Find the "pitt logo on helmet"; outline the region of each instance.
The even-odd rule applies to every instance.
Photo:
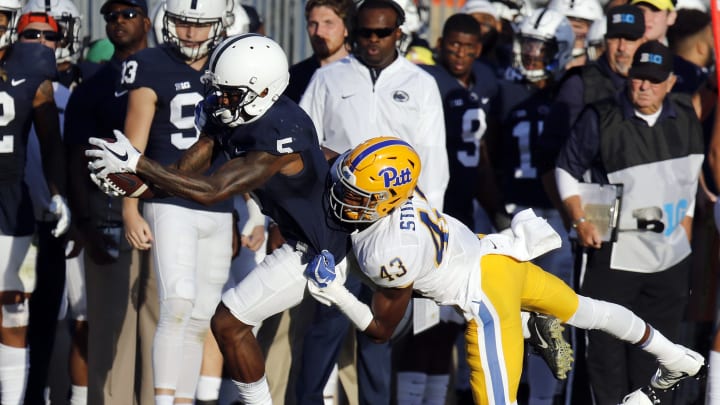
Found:
[[[412,182],[413,178],[411,172],[409,168],[405,168],[400,171],[399,176],[397,168],[392,167],[385,167],[377,174],[383,177],[385,187],[394,187],[403,185]]]

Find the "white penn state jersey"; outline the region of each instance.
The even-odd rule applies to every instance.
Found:
[[[416,191],[412,199],[366,229],[351,235],[353,248],[363,273],[380,287],[398,288],[412,284],[415,291],[441,305],[457,305],[464,308],[468,295],[469,282],[471,274],[480,272],[479,262],[482,251],[480,238],[455,218],[441,214],[430,206],[422,194]]]

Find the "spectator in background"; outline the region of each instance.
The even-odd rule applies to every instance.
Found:
[[[566,16],[570,22],[575,36],[575,41],[572,53],[572,59],[565,68],[570,69],[571,67],[584,65],[587,61],[587,35],[591,26],[594,21],[602,19],[604,15],[602,7],[597,0],[551,0],[546,8],[555,10]]]
[[[649,41],[656,40],[661,42],[667,45],[667,30],[675,23],[677,16],[673,0],[633,0],[629,3],[638,7],[643,11],[646,30],[645,28],[644,38]]]
[[[35,209],[38,248],[35,267],[35,289],[30,301],[30,314],[28,332],[28,344],[34,348],[30,353],[30,369],[25,397],[25,403],[41,403],[46,400],[49,366],[54,345],[59,316],[65,297],[64,291],[72,292],[73,314],[79,320],[76,326],[77,337],[71,365],[79,367],[73,369],[73,398],[84,401],[87,394],[87,343],[84,303],[84,275],[81,260],[76,257],[80,252],[78,248],[72,250],[66,263],[66,240],[55,238],[51,232],[57,220],[49,211],[51,198],[43,172],[40,148],[34,125],[28,139],[26,177]],[[74,40],[80,29],[80,17],[76,6],[69,0],[60,0],[47,5],[42,0],[33,0],[25,5],[18,25],[19,41],[25,43],[39,43],[53,50],[60,75],[53,82],[54,99],[59,111],[59,124],[63,125],[64,113],[71,90],[80,80],[80,70],[74,65],[79,47]],[[71,288],[66,289],[66,279]]]
[[[147,47],[147,36],[151,28],[145,0],[107,0],[103,6],[107,37],[115,49],[111,59],[99,67],[96,73],[78,86],[70,97],[65,116],[65,140],[69,153],[69,171],[76,180],[70,182],[71,206],[79,213],[74,223],[83,252],[86,274],[88,337],[88,404],[121,405],[132,404],[135,399],[141,404],[154,403],[152,379],[151,348],[158,315],[155,281],[149,266],[149,255],[133,249],[123,237],[121,200],[109,197],[88,181],[89,175],[84,151],[88,146],[87,141],[91,136],[112,137],[112,130],[123,127],[127,104],[127,93],[120,88],[121,64],[128,56]]]
[[[352,30],[351,22],[355,16],[355,6],[352,0],[310,0],[306,3],[305,12],[306,28],[314,55],[290,67],[290,82],[284,94],[296,102],[299,102],[310,80],[317,69],[349,55],[349,37]]]
[[[687,303],[691,227],[698,179],[703,158],[702,130],[688,95],[670,94],[674,81],[671,50],[657,41],[649,41],[638,48],[629,71],[628,88],[615,97],[592,103],[583,110],[558,158],[556,173],[558,188],[569,218],[587,257],[583,283],[580,290],[583,295],[623,305],[645,319],[670,340],[678,340],[685,307]],[[587,364],[595,402],[600,405],[617,404],[626,392],[642,387],[655,371],[656,363],[637,347],[617,342],[605,334],[588,331]],[[603,242],[600,228],[587,219],[578,183],[589,170],[592,184],[624,183],[618,226],[619,230],[616,243]],[[673,391],[656,393],[662,401],[672,402]]]
[[[681,9],[676,12],[677,16],[675,24],[669,27],[667,34],[669,47],[676,56],[674,60],[674,72],[677,77],[677,82],[673,88],[673,92],[681,92],[689,94],[695,93],[708,80],[708,69],[714,61],[714,42],[710,15],[705,12],[693,9]]]
[[[460,11],[470,15],[477,20],[480,25],[482,34],[482,43],[481,58],[492,66],[497,77],[503,77],[505,69],[509,67],[512,62],[509,57],[502,58],[502,53],[498,53],[496,48],[500,39],[500,34],[503,29],[503,23],[498,12],[495,4],[487,0],[468,0]]]
[[[597,61],[568,71],[560,83],[544,127],[539,146],[542,156],[538,161],[538,169],[548,196],[557,208],[561,209],[562,205],[558,197],[554,179],[555,161],[557,154],[564,144],[572,126],[583,108],[590,103],[607,97],[611,97],[626,86],[628,72],[636,49],[645,41],[643,37],[645,30],[644,18],[641,10],[634,6],[622,5],[609,10],[607,16],[607,26],[605,38],[606,50]],[[568,219],[564,218],[565,226],[568,230],[570,226]]]
[[[30,245],[35,226],[32,203],[25,180],[28,138],[31,125],[35,125],[37,138],[40,146],[42,165],[49,193],[48,214],[48,237],[60,239],[60,243],[50,242],[62,250],[64,237],[70,225],[70,215],[65,196],[66,175],[65,152],[61,138],[52,82],[57,76],[57,72],[54,52],[37,42],[45,40],[51,42],[59,37],[57,23],[46,14],[26,18],[23,23],[27,39],[41,40],[34,43],[15,42],[16,29],[20,23],[21,2],[5,2],[0,8],[0,51],[1,70],[0,92],[3,98],[1,130],[3,134],[0,150],[0,214],[0,336],[0,396],[4,404],[17,405],[22,404],[28,375],[29,355],[27,330],[28,326],[30,292],[26,290],[20,276],[20,268]],[[54,327],[57,309],[51,322]],[[60,265],[65,264],[60,252]]]

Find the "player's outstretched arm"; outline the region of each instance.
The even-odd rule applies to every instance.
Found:
[[[210,176],[206,176],[195,173],[189,173],[174,167],[165,167],[149,159],[142,157],[137,164],[136,173],[158,188],[169,194],[196,201],[203,204],[210,205],[238,194],[249,192],[263,184],[273,175],[280,172],[289,176],[298,173],[303,167],[299,154],[274,155],[264,152],[254,151],[244,156],[232,159],[226,163]],[[191,161],[195,158],[189,149],[183,158]]]

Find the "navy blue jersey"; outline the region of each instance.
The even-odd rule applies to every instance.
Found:
[[[345,257],[348,249],[347,233],[329,210],[329,201],[326,193],[326,183],[329,166],[319,146],[314,126],[308,115],[295,103],[283,95],[262,117],[255,121],[235,128],[229,132],[215,136],[229,158],[235,158],[251,151],[261,151],[276,155],[299,153],[302,159],[304,168],[298,175],[288,176],[277,173],[252,192],[262,209],[263,213],[275,220],[287,241],[305,243],[316,252],[326,249],[333,253],[337,261]]]
[[[23,181],[26,162],[26,153],[29,131],[33,121],[33,101],[40,84],[47,80],[52,80],[57,76],[54,53],[50,49],[42,45],[33,43],[15,43],[6,52],[1,67],[6,76],[0,80],[0,191],[0,229],[4,235],[19,236],[32,234],[34,227],[34,218],[31,201],[26,187]]]
[[[492,69],[476,61],[473,65],[473,83],[470,88],[466,88],[442,66],[433,66],[421,65],[421,67],[433,76],[437,82],[442,97],[446,135],[446,147],[448,155],[450,178],[445,194],[443,211],[462,221],[466,225],[474,227],[473,214],[474,210],[472,202],[475,194],[475,185],[479,183],[478,168],[480,153],[480,119],[483,119],[480,109],[487,115],[490,110],[490,101],[496,97],[498,90],[498,85]]]
[[[98,66],[98,70],[79,84],[71,94],[66,107],[64,123],[64,142],[73,147],[87,147],[89,137],[114,138],[113,130],[123,130],[128,100],[128,92],[120,85],[121,65],[121,60],[112,59],[106,63]],[[87,197],[98,203],[90,205],[91,209],[103,207],[103,211],[84,213],[95,221],[122,222],[121,205],[121,199],[115,199],[107,196],[91,182],[88,188],[91,194]],[[85,179],[73,179],[73,181],[90,181],[89,177]]]
[[[528,207],[551,208],[552,205],[544,191],[540,177],[541,173],[538,169],[540,156],[537,152],[545,120],[550,110],[551,100],[550,91],[545,89],[541,90],[520,82],[503,81],[501,85],[501,135],[499,156],[492,157],[495,167],[499,170],[501,186],[505,203]]]
[[[147,146],[144,152],[147,157],[163,165],[168,165],[178,161],[186,149],[190,148],[198,140],[199,132],[194,125],[194,110],[197,103],[203,99],[204,87],[200,79],[206,69],[195,70],[179,57],[173,49],[166,45],[141,50],[123,62],[122,85],[129,90],[146,87],[153,90],[158,98],[150,130]],[[228,200],[209,206],[177,197],[170,197],[154,200],[154,201],[178,205],[193,209],[220,212],[230,212],[232,208],[232,201]],[[225,159],[216,159],[207,173],[211,173],[224,163]]]

